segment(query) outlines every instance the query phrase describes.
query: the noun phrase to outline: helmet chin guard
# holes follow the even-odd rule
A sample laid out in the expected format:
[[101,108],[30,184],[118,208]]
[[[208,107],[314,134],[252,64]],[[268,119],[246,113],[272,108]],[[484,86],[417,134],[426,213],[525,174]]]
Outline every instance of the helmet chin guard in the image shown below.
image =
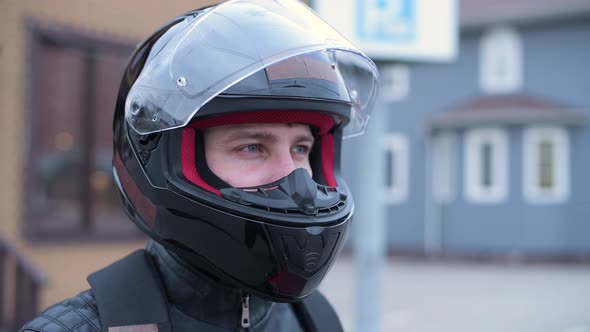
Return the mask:
[[310,216],[314,216],[323,212],[328,212],[343,205],[346,198],[346,194],[340,193],[337,187],[330,187],[321,185],[316,183],[305,169],[300,168],[295,170],[287,176],[274,182],[264,185],[254,187],[240,188],[223,188],[220,190],[222,195],[227,199],[240,204],[250,206],[257,207],[271,211],[278,211],[286,214],[291,213],[302,213]]

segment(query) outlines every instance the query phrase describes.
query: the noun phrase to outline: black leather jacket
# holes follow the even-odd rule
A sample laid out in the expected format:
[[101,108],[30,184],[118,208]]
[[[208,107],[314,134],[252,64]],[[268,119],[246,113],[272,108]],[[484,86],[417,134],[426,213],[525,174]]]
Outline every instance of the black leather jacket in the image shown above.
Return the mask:
[[[244,331],[241,324],[242,310],[242,295],[240,291],[217,283],[206,276],[189,269],[175,256],[154,242],[149,242],[147,250],[152,256],[161,278],[168,300],[170,321],[173,332],[192,332],[209,331],[213,332]],[[92,290],[87,290],[74,297],[53,305],[23,327],[20,332],[91,332],[108,331],[101,324],[97,307]],[[291,305],[287,304],[270,302],[256,297],[250,297],[250,331],[303,332]]]

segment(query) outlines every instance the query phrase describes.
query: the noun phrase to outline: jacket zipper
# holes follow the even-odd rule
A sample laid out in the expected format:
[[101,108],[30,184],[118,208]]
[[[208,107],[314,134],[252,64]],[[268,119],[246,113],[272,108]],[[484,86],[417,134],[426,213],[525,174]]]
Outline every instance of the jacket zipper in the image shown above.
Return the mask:
[[243,294],[242,297],[242,307],[241,326],[247,331],[248,331],[250,327],[250,315],[249,310],[250,302],[249,304],[250,299],[250,295],[248,294]]

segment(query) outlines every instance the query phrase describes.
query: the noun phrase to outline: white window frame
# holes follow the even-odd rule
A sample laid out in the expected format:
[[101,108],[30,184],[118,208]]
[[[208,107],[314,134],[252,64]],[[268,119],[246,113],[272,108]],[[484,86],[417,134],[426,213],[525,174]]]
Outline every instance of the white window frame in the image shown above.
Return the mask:
[[389,102],[405,100],[409,95],[410,89],[410,70],[409,66],[401,64],[389,64],[381,66],[380,71],[381,84],[380,89],[380,96],[383,100]]
[[[384,184],[383,193],[384,202],[390,204],[402,204],[407,200],[409,192],[409,148],[407,136],[401,133],[389,133],[384,136],[382,140],[383,153],[388,150],[392,152],[393,157],[392,164],[391,176],[393,180],[393,186],[387,188]],[[385,169],[385,164],[384,167],[384,171],[390,171]],[[385,163],[385,158],[382,159]]]
[[[488,204],[498,204],[504,202],[507,198],[508,194],[509,172],[509,145],[508,134],[506,130],[502,128],[474,128],[466,131],[464,139],[464,193],[466,201],[473,203]],[[490,187],[482,186],[481,181],[483,169],[481,154],[482,147],[487,144],[491,145],[492,151],[491,178],[493,182]]]
[[456,154],[457,140],[456,134],[449,132],[443,132],[433,136],[431,146],[432,162],[431,166],[432,172],[432,198],[438,203],[450,203],[455,197],[456,176],[457,162],[455,158]]
[[[566,128],[558,126],[532,126],[524,129],[523,134],[523,150],[524,154],[523,167],[523,192],[526,202],[533,204],[558,204],[566,202],[569,198],[570,184],[570,152],[569,133]],[[543,188],[538,183],[540,169],[539,168],[539,151],[538,147],[541,141],[549,141],[553,143],[553,186],[551,189]]]
[[[479,52],[479,75],[480,87],[484,93],[514,93],[521,89],[523,82],[523,50],[521,38],[517,31],[509,27],[495,27],[484,33],[480,41]],[[506,70],[506,74],[502,76],[497,75],[498,70]]]

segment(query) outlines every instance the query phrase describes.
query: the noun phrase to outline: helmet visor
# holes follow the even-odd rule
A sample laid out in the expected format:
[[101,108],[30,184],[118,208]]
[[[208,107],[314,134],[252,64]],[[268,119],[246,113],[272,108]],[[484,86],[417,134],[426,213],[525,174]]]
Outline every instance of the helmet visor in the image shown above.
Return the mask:
[[[332,96],[319,96],[319,98],[350,102],[353,108],[353,114],[344,132],[344,136],[354,136],[363,132],[369,117],[369,113],[377,91],[377,69],[373,62],[353,45],[312,12],[308,7],[295,0],[239,0],[223,3],[210,9],[189,23],[166,44],[162,49],[146,66],[128,94],[126,102],[126,120],[141,135],[185,126],[206,103],[235,84],[270,66],[304,56],[308,59],[328,59],[334,73],[317,72],[315,77],[337,85]],[[293,73],[266,71],[278,77],[294,78]],[[295,66],[298,75],[302,72],[299,67]],[[311,77],[303,75],[303,79]]]

